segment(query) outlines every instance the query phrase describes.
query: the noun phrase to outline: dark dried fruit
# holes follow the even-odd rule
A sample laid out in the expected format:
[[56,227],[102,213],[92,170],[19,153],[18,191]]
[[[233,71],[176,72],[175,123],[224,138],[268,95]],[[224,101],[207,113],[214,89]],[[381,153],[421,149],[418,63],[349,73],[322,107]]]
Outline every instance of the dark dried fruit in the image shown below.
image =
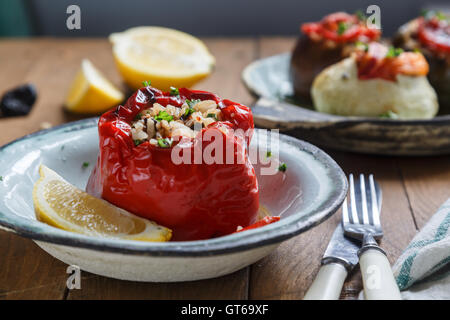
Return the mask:
[[37,92],[33,84],[26,84],[6,92],[3,96],[0,102],[0,109],[3,116],[20,116],[27,115],[31,110],[36,100],[37,96]]

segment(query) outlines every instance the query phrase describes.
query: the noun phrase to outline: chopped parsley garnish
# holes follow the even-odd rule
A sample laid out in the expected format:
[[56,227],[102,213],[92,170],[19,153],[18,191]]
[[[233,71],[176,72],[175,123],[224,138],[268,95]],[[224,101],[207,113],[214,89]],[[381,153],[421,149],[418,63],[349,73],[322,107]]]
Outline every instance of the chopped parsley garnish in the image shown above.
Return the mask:
[[173,120],[173,116],[169,114],[165,111],[160,111],[156,117],[155,116],[155,120],[156,120],[160,121],[165,120],[169,122]]
[[188,110],[187,108],[184,114],[184,118],[186,118],[190,116],[191,114],[195,112],[196,111],[192,108],[188,108]]
[[423,10],[422,9],[421,14],[426,20],[429,20],[435,17],[439,20],[444,21],[449,19],[449,18],[446,14],[441,11],[429,10]]
[[355,13],[355,14],[360,21],[364,21],[366,20],[366,16],[365,15],[361,10],[357,10]]
[[287,170],[287,165],[284,163],[282,163],[278,168],[279,171],[284,172]]
[[439,20],[443,21],[448,20],[448,18],[445,13],[441,12],[443,11],[439,11],[435,13],[436,18]]
[[215,118],[213,119],[217,120],[217,118],[216,114],[210,113],[206,115],[208,116],[206,117],[211,118]]
[[142,114],[140,113],[139,113],[135,116],[134,120],[136,121],[141,119],[142,118]]
[[196,99],[192,100],[186,99],[186,101],[185,101],[191,109],[195,104],[196,104],[200,102],[201,101],[200,99]]
[[179,91],[178,88],[172,87],[170,87],[170,95],[174,96],[178,96],[179,95]]
[[191,114],[195,112],[195,109],[193,109],[193,106],[201,101],[200,99],[192,100],[186,99],[185,102],[188,106],[190,108],[186,109],[186,110],[183,116],[185,118],[189,117]]
[[338,23],[338,27],[337,31],[338,35],[343,35],[348,28],[348,26],[344,21],[343,23],[342,21]]
[[137,146],[143,143],[145,141],[141,140],[134,140],[135,147],[136,146]]
[[271,151],[267,151],[266,153],[266,157],[268,158],[272,156],[272,152]]
[[89,166],[89,162],[83,162],[82,167],[83,168],[87,168]]
[[355,44],[357,48],[361,48],[362,49],[366,52],[368,52],[369,47],[368,44],[360,41],[357,41]]
[[381,118],[393,119],[397,119],[399,118],[398,114],[390,110],[378,116]]
[[144,81],[142,82],[143,86],[147,87],[151,85],[151,81],[149,79],[148,81]]
[[158,140],[158,145],[163,148],[167,148],[171,147],[172,143],[172,141],[170,139],[166,138],[162,139],[158,139],[157,142]]
[[404,50],[400,48],[396,48],[392,46],[390,46],[386,55],[386,58],[391,58],[398,57],[402,52],[403,54]]
[[429,10],[423,9],[420,11],[420,15],[424,17],[427,17],[429,13]]

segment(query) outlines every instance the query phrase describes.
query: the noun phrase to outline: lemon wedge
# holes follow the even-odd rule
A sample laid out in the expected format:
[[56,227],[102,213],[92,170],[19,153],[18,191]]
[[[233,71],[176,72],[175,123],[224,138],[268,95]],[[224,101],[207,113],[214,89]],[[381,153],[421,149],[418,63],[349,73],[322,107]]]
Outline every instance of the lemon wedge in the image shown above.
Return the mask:
[[136,90],[142,86],[142,82],[150,79],[151,85],[165,91],[169,91],[170,86],[179,87],[189,87],[209,75],[212,71],[215,63],[215,59],[201,40],[186,33],[172,29],[152,26],[132,28],[120,33],[111,34],[109,38],[113,46],[113,54],[119,70],[124,80],[132,89]]
[[38,220],[61,229],[88,235],[143,241],[169,241],[172,235],[172,231],[153,222],[136,216],[103,200],[90,195],[67,182],[59,175],[42,164],[39,169],[40,175],[40,179],[35,183],[33,191],[33,198],[35,210]]
[[89,60],[84,59],[81,64],[81,68],[73,81],[70,89],[65,101],[66,109],[74,113],[91,114],[97,114],[105,111],[120,103],[124,99],[124,95],[107,80],[93,65]]

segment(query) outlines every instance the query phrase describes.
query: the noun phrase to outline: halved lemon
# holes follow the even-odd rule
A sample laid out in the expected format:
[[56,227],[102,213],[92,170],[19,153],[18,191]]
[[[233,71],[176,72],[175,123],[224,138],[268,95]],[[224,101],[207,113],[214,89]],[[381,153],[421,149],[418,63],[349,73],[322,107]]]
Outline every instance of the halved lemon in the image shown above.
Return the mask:
[[41,165],[39,170],[40,174],[40,179],[35,183],[33,191],[33,198],[35,210],[38,219],[43,222],[61,229],[88,235],[144,241],[169,241],[172,235],[172,231],[151,221],[136,216],[103,200],[90,195],[67,182],[59,175],[44,165]]
[[107,80],[93,65],[89,60],[84,59],[81,64],[81,68],[73,81],[65,102],[67,110],[77,113],[90,114],[97,114],[105,111],[120,103],[124,99],[124,95]]
[[132,89],[136,90],[142,86],[142,82],[150,80],[152,86],[165,91],[169,90],[170,86],[179,87],[189,87],[209,75],[212,71],[215,63],[215,59],[201,40],[186,33],[172,29],[152,26],[132,28],[120,33],[111,34],[109,38],[113,46],[113,54],[119,70],[124,80]]

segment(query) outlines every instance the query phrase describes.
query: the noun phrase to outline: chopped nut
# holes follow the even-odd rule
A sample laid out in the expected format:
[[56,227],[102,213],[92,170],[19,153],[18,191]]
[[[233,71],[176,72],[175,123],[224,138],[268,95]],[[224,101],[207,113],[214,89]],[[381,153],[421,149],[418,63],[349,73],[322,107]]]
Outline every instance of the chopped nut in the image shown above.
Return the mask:
[[194,105],[194,109],[203,113],[210,109],[216,109],[217,107],[217,105],[214,100],[203,100],[205,101],[201,101]]
[[147,129],[148,138],[150,139],[154,137],[156,132],[155,125],[154,121],[151,119],[146,119],[146,123]]

